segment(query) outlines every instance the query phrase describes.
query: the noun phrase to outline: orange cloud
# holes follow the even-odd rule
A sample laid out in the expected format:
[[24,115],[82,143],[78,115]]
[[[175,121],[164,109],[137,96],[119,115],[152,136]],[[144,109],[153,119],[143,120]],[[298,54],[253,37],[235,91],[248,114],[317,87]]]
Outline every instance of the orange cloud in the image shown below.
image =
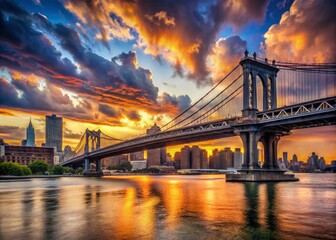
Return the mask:
[[247,43],[238,36],[232,36],[227,38],[220,38],[216,43],[213,48],[213,53],[209,56],[209,60],[208,65],[211,70],[211,74],[212,78],[218,81],[229,73],[237,64],[242,57],[243,53],[246,49]]
[[336,62],[336,47],[335,14],[336,8],[334,3],[330,4],[330,1],[296,0],[295,0],[289,11],[283,14],[279,24],[274,25],[264,34],[267,57],[281,61],[310,62]]
[[196,2],[192,0],[186,1],[182,4],[173,2],[168,3],[161,1],[148,2],[132,1],[114,1],[106,0],[86,2],[75,0],[65,0],[65,7],[77,16],[81,21],[99,29],[102,40],[108,40],[108,33],[104,26],[114,29],[122,26],[127,29],[132,28],[137,34],[137,46],[144,49],[144,52],[152,55],[156,57],[162,57],[168,61],[175,69],[177,74],[184,76],[186,71],[187,77],[196,81],[198,85],[207,84],[212,83],[208,75],[209,71],[206,62],[217,35],[223,23],[227,23],[239,28],[251,19],[262,19],[265,15],[268,0],[262,0],[255,4],[250,1],[241,1],[225,0],[216,2],[210,1]]

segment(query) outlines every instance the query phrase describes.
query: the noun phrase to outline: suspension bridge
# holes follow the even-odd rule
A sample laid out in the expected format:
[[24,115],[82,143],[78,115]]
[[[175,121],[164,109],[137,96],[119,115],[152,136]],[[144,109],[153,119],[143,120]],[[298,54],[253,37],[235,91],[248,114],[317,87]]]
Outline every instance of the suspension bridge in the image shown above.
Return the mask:
[[116,139],[105,134],[100,131],[92,131],[86,130],[78,144],[73,154],[60,164],[67,165],[85,162],[85,171],[89,172],[89,164],[95,161],[98,172],[101,168],[101,159],[122,154],[174,145],[235,136],[240,136],[244,149],[244,156],[242,169],[248,172],[258,171],[257,145],[260,141],[264,147],[264,160],[263,169],[272,172],[272,176],[279,176],[273,172],[278,170],[277,161],[277,145],[281,137],[289,135],[291,130],[321,126],[336,125],[336,63],[312,64],[306,64],[286,62],[276,62],[258,58],[255,53],[250,57],[246,51],[244,56],[236,67],[222,79],[201,98],[192,105],[163,126],[156,132],[126,140]]

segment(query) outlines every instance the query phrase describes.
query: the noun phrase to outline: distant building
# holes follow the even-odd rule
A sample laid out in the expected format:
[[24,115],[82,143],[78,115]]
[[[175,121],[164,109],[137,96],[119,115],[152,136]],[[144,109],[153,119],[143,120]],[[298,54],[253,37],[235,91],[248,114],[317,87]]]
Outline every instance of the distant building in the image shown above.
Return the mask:
[[229,148],[231,147],[226,147],[225,149],[224,147],[223,154],[223,160],[222,160],[224,164],[225,164],[223,168],[227,169],[228,168],[232,168],[233,166],[233,153],[231,149]]
[[35,145],[35,133],[34,128],[32,124],[31,120],[31,118],[28,126],[26,130],[26,146],[29,146],[34,147]]
[[137,160],[133,161],[130,161],[130,162],[132,166],[132,171],[135,170],[145,169],[147,166],[147,161],[145,160]]
[[201,167],[201,155],[200,148],[197,146],[192,146],[191,151],[191,168],[194,169],[200,169]]
[[241,169],[242,167],[243,162],[242,161],[243,158],[241,157],[243,156],[240,148],[235,148],[235,151],[233,153],[233,161],[234,163],[233,168],[237,169]]
[[209,166],[208,161],[207,151],[198,147],[199,146],[192,146],[192,148],[188,147],[190,146],[186,146],[181,149],[180,158],[180,168],[183,169],[208,169]]
[[320,168],[319,167],[319,160],[318,162],[319,158],[318,155],[314,152],[312,152],[312,157],[311,155],[312,161],[314,164],[316,169]]
[[210,158],[209,159],[209,168],[212,169],[218,169],[220,168],[219,164],[220,166],[219,161],[219,153],[218,149],[214,149],[212,152],[212,154]]
[[201,169],[207,169],[209,168],[208,155],[207,151],[204,149],[199,150],[201,151]]
[[180,152],[175,152],[174,156],[175,168],[177,169],[181,169],[181,152],[179,151]]
[[181,149],[181,169],[190,169],[191,167],[191,156],[190,147],[188,146],[186,146]]
[[117,155],[119,156],[115,156],[104,158],[102,160],[102,166],[106,168],[109,167],[111,167],[119,165],[123,163],[129,162],[128,161],[128,155]]
[[21,146],[26,146],[27,145],[27,141],[28,140],[24,139],[22,140],[21,141]]
[[132,161],[140,160],[144,160],[144,151],[140,151],[138,152],[134,152],[129,154],[130,158],[129,160]]
[[281,159],[283,158],[278,158],[277,161],[278,166],[280,170],[286,170],[287,169],[285,165],[283,160]]
[[[148,167],[162,165],[166,162],[166,148],[160,148],[156,149],[153,149],[147,150],[147,163]],[[161,131],[161,130],[155,123],[151,128],[147,129],[146,133],[149,135],[154,134]]]
[[321,157],[319,160],[319,169],[324,170],[326,167],[326,163],[324,157]]
[[55,146],[57,150],[57,152],[61,152],[62,150],[62,139],[63,141],[62,132],[62,126],[63,128],[62,118],[60,117],[56,117],[55,113],[50,116],[46,116],[46,130],[45,134],[46,140],[46,146],[49,147],[53,147]]
[[4,146],[4,150],[3,159],[4,162],[15,162],[25,166],[36,160],[42,160],[46,161],[49,165],[53,165],[54,163],[54,149],[52,148],[39,147],[19,146]]
[[288,154],[288,152],[283,152],[283,163],[287,169],[289,167]]
[[75,151],[72,151],[71,147],[68,145],[64,147],[64,158],[67,158],[71,156],[74,152]]

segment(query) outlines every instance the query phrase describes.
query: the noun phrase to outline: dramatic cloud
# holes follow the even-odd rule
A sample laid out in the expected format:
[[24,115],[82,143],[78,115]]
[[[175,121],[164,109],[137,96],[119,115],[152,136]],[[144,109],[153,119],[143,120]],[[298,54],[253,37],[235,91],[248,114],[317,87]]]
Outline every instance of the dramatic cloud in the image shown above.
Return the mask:
[[15,126],[11,126],[3,125],[5,126],[0,126],[0,137],[6,139],[11,139],[9,140],[16,139],[24,139],[25,137],[25,129],[20,127]]
[[[138,66],[135,52],[122,53],[108,60],[94,53],[88,48],[84,46],[78,33],[72,28],[59,24],[53,24],[44,16],[38,13],[30,14],[7,1],[3,1],[0,5],[0,26],[3,31],[0,32],[0,64],[9,70],[12,79],[1,78],[0,94],[1,106],[19,109],[34,110],[44,113],[52,112],[61,114],[65,117],[84,120],[91,122],[107,122],[111,124],[118,124],[123,112],[127,118],[137,122],[141,118],[137,110],[141,109],[153,114],[164,112],[158,100],[158,88],[153,85],[151,71]],[[50,38],[55,38],[59,40],[59,45],[71,55],[73,60],[64,57],[61,51],[57,50]],[[164,13],[153,16],[153,20],[157,19],[165,24],[171,25],[174,21]],[[41,79],[45,82],[45,88],[41,89],[40,83]],[[96,112],[104,113],[105,117],[101,116]]]
[[273,59],[285,61],[308,62],[336,62],[336,31],[335,27],[336,17],[336,2],[332,0],[319,1],[309,0],[295,0],[289,11],[283,14],[280,23],[272,26],[265,34],[265,38],[266,52],[268,57]]
[[221,38],[218,40],[213,48],[213,53],[209,57],[209,65],[213,79],[218,80],[224,77],[228,72],[234,68],[242,57],[243,53],[246,49],[247,45],[246,41],[242,40],[239,36],[232,36],[227,38]]
[[111,107],[107,105],[103,104],[99,104],[99,108],[98,110],[102,113],[108,116],[110,116],[114,117],[119,116],[119,112],[114,109]]
[[[198,1],[193,0],[183,1],[183,4],[177,1],[113,1],[107,0],[93,1],[65,0],[65,7],[79,18],[84,23],[88,23],[98,29],[102,35],[101,39],[106,40],[111,36],[111,30],[109,33],[104,26],[108,25],[109,28],[114,29],[123,26],[123,28],[120,32],[130,28],[138,32],[137,45],[143,48],[145,52],[157,57],[163,56],[176,70],[176,74],[183,76],[185,71],[188,77],[195,80],[199,85],[208,83],[212,80],[208,77],[209,71],[206,65],[208,55],[211,51],[217,35],[224,23],[231,25],[236,28],[240,27],[250,20],[253,19],[259,20],[264,18],[268,1],[266,0],[261,0],[257,3],[248,0],[240,1],[227,0],[219,1],[208,0]],[[117,33],[112,37],[118,37]]]
[[64,131],[64,138],[79,139],[81,138],[83,134],[82,132],[80,133],[74,133],[71,129],[65,128]]
[[187,95],[183,95],[176,97],[178,96],[172,95],[172,96],[167,93],[163,93],[162,97],[161,95],[160,97],[160,101],[162,105],[165,109],[168,114],[173,117],[174,116],[181,112],[182,112],[188,108],[191,104],[191,100],[189,96]]
[[50,112],[59,113],[66,117],[70,117],[75,119],[88,120],[92,120],[92,115],[89,111],[92,105],[88,101],[82,100],[78,102],[76,107],[68,95],[62,93],[61,89],[54,85],[50,84],[44,90],[40,91],[38,82],[33,80],[33,75],[29,75],[30,81],[24,76],[18,76],[12,75],[11,82],[3,78],[0,78],[0,98],[1,106],[4,106],[16,109],[24,109],[27,111],[37,111],[41,113],[46,113]]

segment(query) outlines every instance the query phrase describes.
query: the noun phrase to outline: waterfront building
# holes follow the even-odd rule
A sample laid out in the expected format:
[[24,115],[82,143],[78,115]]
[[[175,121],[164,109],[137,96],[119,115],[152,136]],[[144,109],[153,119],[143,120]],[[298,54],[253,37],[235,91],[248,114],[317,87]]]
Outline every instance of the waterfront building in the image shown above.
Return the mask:
[[129,154],[129,161],[143,160],[145,159],[144,156],[144,151],[140,151],[138,152],[134,152]]
[[199,146],[192,146],[191,148],[188,146],[186,146],[181,149],[181,153],[177,156],[180,157],[180,163],[181,169],[208,169],[209,166],[208,161],[207,151],[198,147]]
[[209,160],[209,168],[212,169],[219,169],[219,153],[218,149],[214,149],[212,152],[212,154]]
[[181,149],[181,169],[190,169],[191,167],[191,160],[190,147],[188,146],[186,146]]
[[293,154],[293,158],[292,159],[294,164],[298,164],[299,160],[298,162],[298,158],[296,154]]
[[133,160],[135,161],[130,161],[130,162],[132,166],[132,171],[134,170],[138,170],[145,169],[147,165],[147,161],[145,160]]
[[54,114],[50,115],[52,116],[46,116],[46,130],[45,134],[46,140],[46,146],[49,147],[56,147],[58,153],[62,151],[62,138],[63,140],[62,131],[63,124],[62,122],[62,118],[60,117],[58,117]]
[[34,147],[35,145],[35,133],[34,128],[32,124],[31,120],[31,118],[28,126],[26,130],[26,146],[29,146]]
[[54,149],[52,148],[40,147],[18,146],[9,146],[5,145],[4,148],[3,161],[6,162],[14,162],[26,166],[32,162],[38,160],[42,160],[46,161],[49,165],[53,165],[54,163]]
[[175,152],[174,157],[175,167],[176,169],[180,169],[181,167],[181,152],[179,151],[177,152]]
[[[160,148],[156,149],[153,149],[147,150],[147,163],[148,167],[162,165],[166,162],[166,148]],[[146,134],[149,135],[154,134],[161,131],[161,130],[155,123],[151,128],[147,129]]]
[[72,155],[73,153],[74,155],[74,151],[72,151],[71,147],[68,145],[64,147],[64,158],[66,158]]
[[241,169],[242,167],[243,161],[242,163],[243,157],[243,156],[240,148],[235,148],[235,151],[233,153],[233,159],[234,165],[233,163],[233,168],[237,169]]
[[222,167],[226,169],[228,168],[232,168],[233,166],[233,153],[231,149],[229,148],[231,147],[226,147],[225,149],[224,147],[223,154],[223,158],[222,162],[224,163],[224,167]]
[[[117,156],[113,156],[105,158],[102,159],[102,166],[108,168],[106,167],[111,167],[119,165],[123,163],[129,162],[128,161],[128,155],[119,155]],[[142,158],[141,160],[143,160]]]
[[314,164],[316,169],[320,168],[319,167],[319,160],[318,162],[319,158],[318,155],[314,152],[312,152],[312,156],[311,156],[313,164]]
[[191,151],[191,168],[194,169],[200,169],[201,167],[201,155],[200,148],[197,146],[192,146]]
[[289,167],[288,156],[288,152],[283,152],[283,162],[287,169]]
[[326,163],[324,157],[321,157],[319,160],[319,169],[324,170],[326,167]]
[[208,161],[208,154],[206,150],[204,149],[199,150],[201,151],[201,169],[208,169],[209,166]]

